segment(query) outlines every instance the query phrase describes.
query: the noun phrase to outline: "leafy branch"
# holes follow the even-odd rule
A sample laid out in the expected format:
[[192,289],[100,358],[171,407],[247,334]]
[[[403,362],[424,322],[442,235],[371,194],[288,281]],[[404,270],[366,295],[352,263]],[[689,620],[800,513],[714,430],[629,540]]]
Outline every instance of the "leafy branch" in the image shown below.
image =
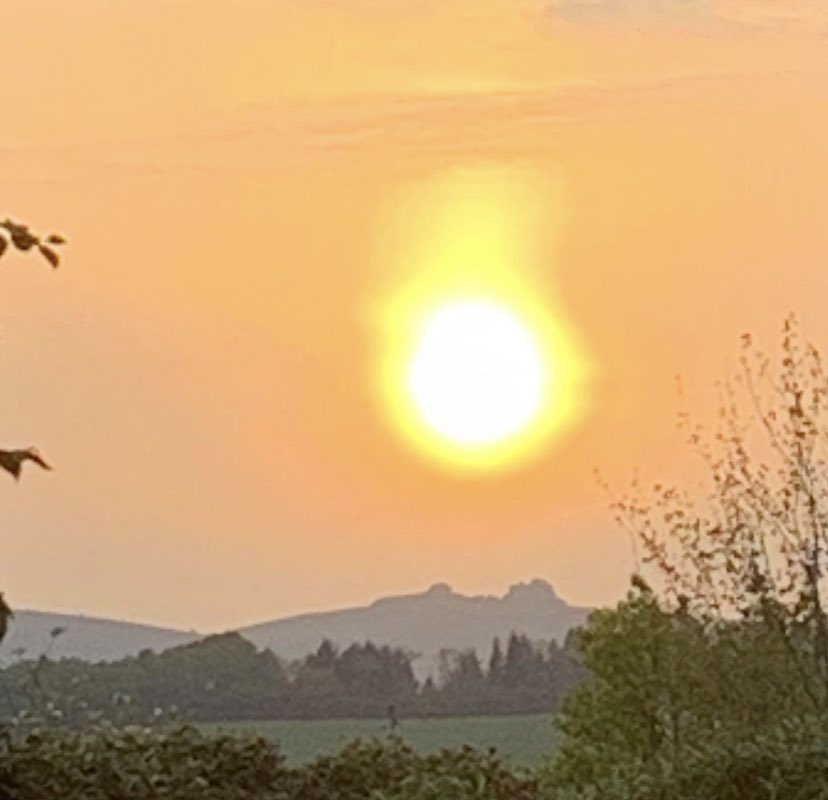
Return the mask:
[[54,233],[42,238],[36,235],[25,225],[14,222],[8,218],[0,222],[0,228],[5,231],[6,235],[0,234],[0,257],[6,252],[10,243],[19,251],[26,252],[37,249],[53,268],[57,268],[59,264],[59,256],[54,247],[67,243],[63,236]]

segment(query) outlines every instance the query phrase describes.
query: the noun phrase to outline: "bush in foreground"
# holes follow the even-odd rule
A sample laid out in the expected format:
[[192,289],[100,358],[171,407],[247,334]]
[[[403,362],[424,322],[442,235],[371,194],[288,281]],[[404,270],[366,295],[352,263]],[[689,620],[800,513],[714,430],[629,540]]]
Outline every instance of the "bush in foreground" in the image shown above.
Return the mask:
[[536,784],[533,779],[517,774],[501,761],[493,751],[483,753],[470,747],[464,747],[458,750],[443,750],[433,755],[421,755],[400,741],[374,741],[367,742],[355,741],[333,756],[320,758],[293,773],[289,797],[293,800],[430,800],[534,800],[538,797]]
[[261,737],[202,734],[189,726],[168,730],[133,727],[118,729],[107,725],[83,732],[49,729],[17,739],[5,730],[0,738],[0,798],[19,800],[191,800],[461,800],[538,800],[535,782],[512,771],[492,752],[482,753],[469,747],[422,756],[400,741],[353,742],[337,754],[294,769],[287,768],[277,745]]
[[678,765],[664,757],[644,762],[640,759],[617,760],[607,766],[598,780],[580,783],[553,771],[545,782],[543,798],[560,800],[691,800],[828,800],[828,726],[817,718],[786,721],[773,730],[737,741],[714,738],[693,751]]
[[103,726],[92,730],[79,732],[51,730],[30,733],[18,742],[5,732],[0,749],[0,788],[16,800],[42,800],[49,798],[96,800],[133,800],[202,798],[206,800],[243,800],[257,798],[279,797],[280,786],[287,773],[279,749],[265,740],[251,737],[205,736],[191,728],[164,731],[134,727],[120,729]]

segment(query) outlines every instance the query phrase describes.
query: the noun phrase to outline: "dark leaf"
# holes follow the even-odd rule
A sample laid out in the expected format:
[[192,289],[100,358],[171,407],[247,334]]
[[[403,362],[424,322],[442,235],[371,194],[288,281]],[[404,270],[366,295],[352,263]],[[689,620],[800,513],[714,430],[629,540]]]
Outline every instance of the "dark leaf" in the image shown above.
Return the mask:
[[5,238],[1,237],[0,238],[0,255],[1,257],[6,250],[8,246],[8,242]]
[[9,228],[11,235],[12,241],[17,248],[22,251],[27,251],[37,243],[37,239],[30,232],[27,227],[13,224]]
[[51,234],[46,238],[46,242],[50,244],[56,244],[58,245],[66,243],[66,239],[59,235],[55,234]]
[[57,254],[51,249],[42,245],[39,245],[39,249],[42,255],[48,260],[52,267],[57,268],[59,263],[59,258]]

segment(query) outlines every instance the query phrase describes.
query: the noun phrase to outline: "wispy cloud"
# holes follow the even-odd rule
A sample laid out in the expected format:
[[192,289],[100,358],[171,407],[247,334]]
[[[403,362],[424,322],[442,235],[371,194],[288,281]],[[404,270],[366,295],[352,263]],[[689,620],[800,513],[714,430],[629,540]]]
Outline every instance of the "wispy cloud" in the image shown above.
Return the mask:
[[644,30],[651,29],[695,30],[706,31],[742,28],[785,31],[791,28],[821,30],[828,28],[828,4],[821,0],[710,0],[555,0],[546,8],[553,18],[575,24],[631,27]]
[[735,23],[762,29],[781,30],[802,29],[818,32],[828,31],[828,5],[822,0],[798,0],[794,2],[787,0],[720,0],[717,4],[717,13],[721,19]]
[[610,25],[631,26],[637,28],[707,28],[719,22],[713,0],[555,0],[549,7],[550,16],[572,23],[588,25]]

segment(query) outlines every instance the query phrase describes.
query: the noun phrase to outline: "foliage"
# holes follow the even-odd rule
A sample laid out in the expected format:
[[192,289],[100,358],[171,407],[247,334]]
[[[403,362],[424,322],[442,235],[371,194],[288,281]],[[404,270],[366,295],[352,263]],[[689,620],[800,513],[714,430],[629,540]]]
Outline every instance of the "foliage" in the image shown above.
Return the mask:
[[816,716],[781,723],[770,729],[732,741],[713,736],[688,752],[687,760],[677,766],[664,759],[654,762],[615,761],[608,765],[601,783],[578,785],[563,781],[554,771],[541,781],[544,788],[543,796],[563,800],[714,800],[828,800],[828,731],[823,720]]
[[828,463],[825,459],[828,385],[817,350],[804,342],[793,320],[787,320],[783,333],[781,365],[773,378],[768,360],[745,338],[741,373],[723,387],[723,401],[712,434],[683,416],[691,441],[710,471],[711,493],[699,502],[689,492],[656,484],[652,502],[630,494],[615,505],[620,518],[638,538],[653,587],[638,573],[626,600],[613,609],[595,612],[576,640],[589,676],[566,701],[560,721],[563,743],[546,776],[560,798],[753,800],[757,798],[815,798],[828,796],[828,728],[824,721],[828,705],[828,619],[824,611],[828,522]]
[[535,800],[536,786],[533,780],[515,774],[492,752],[482,753],[469,747],[422,756],[398,739],[385,741],[353,742],[336,755],[318,759],[296,773],[290,796],[299,800],[426,800]]
[[205,735],[187,727],[166,730],[101,726],[84,732],[50,730],[30,734],[19,742],[6,733],[0,740],[0,792],[17,800],[33,800],[48,797],[90,800],[148,800],[204,798],[212,800],[416,800],[536,800],[536,785],[531,779],[515,774],[491,752],[483,753],[467,748],[422,757],[399,740],[354,742],[334,756],[322,758],[300,768],[288,769],[277,746],[264,739],[252,737]]
[[424,686],[420,696],[424,714],[442,714],[475,713],[479,714],[526,713],[557,710],[564,697],[584,677],[584,670],[572,653],[561,647],[554,641],[545,646],[533,642],[525,635],[512,633],[507,640],[505,655],[498,638],[494,639],[486,672],[482,667],[475,651],[442,651],[441,656],[441,674],[438,686]]
[[286,774],[281,756],[276,747],[262,739],[221,736],[207,737],[190,728],[163,731],[133,727],[121,729],[103,726],[89,731],[72,733],[53,730],[31,733],[20,742],[7,735],[3,738],[0,762],[0,787],[17,800],[40,800],[47,797],[76,798],[86,800],[141,800],[145,798],[194,798],[237,800],[282,796],[278,792]]
[[664,598],[675,608],[686,608],[700,619],[723,620],[737,616],[762,623],[779,641],[798,670],[805,690],[814,704],[828,712],[828,582],[828,379],[819,350],[805,340],[794,317],[786,319],[783,330],[780,362],[774,371],[772,359],[754,347],[749,336],[743,337],[740,372],[722,386],[722,400],[715,426],[711,430],[681,415],[691,444],[706,466],[710,478],[708,495],[699,501],[679,488],[656,484],[652,500],[633,495],[622,498],[616,505],[618,515],[640,541],[649,569],[664,586]]
[[252,644],[236,634],[222,634],[157,654],[147,650],[132,658],[93,664],[77,659],[65,659],[55,662],[43,656],[35,662],[19,662],[4,670],[0,678],[0,704],[9,718],[33,717],[37,724],[56,723],[72,726],[82,726],[102,717],[119,724],[150,722],[181,709],[193,720],[220,719],[242,716],[269,716],[278,714],[288,693],[288,682],[281,664],[270,651],[258,653]]
[[723,746],[714,741],[698,751],[681,772],[674,777],[671,788],[675,796],[691,800],[713,798],[724,800],[825,800],[828,796],[828,731],[823,720],[812,717],[785,723],[729,746]]
[[624,774],[633,781],[648,780],[659,786],[670,776],[682,774],[715,742],[720,749],[737,748],[760,732],[808,719],[814,708],[778,638],[757,622],[734,621],[715,625],[706,624],[689,614],[665,610],[651,591],[640,585],[616,608],[594,612],[578,640],[589,676],[567,699],[557,723],[564,737],[550,773],[553,784],[573,790],[610,792]]
[[519,634],[510,637],[502,669],[484,674],[473,651],[444,653],[444,673],[439,687],[432,683],[419,687],[406,652],[369,643],[352,645],[341,652],[328,641],[290,670],[270,651],[258,652],[250,642],[234,632],[210,637],[157,654],[150,651],[114,662],[91,664],[77,659],[21,661],[0,672],[0,713],[9,719],[23,712],[37,715],[39,725],[47,722],[78,726],[101,716],[119,724],[148,722],[173,709],[191,721],[304,718],[385,717],[391,704],[402,717],[421,716],[547,711],[556,709],[563,694],[580,679],[583,670],[572,657],[553,644],[541,649]]
[[16,249],[25,252],[35,249],[46,259],[53,268],[57,268],[59,264],[59,256],[53,247],[65,244],[65,239],[57,234],[50,234],[43,239],[31,232],[27,226],[13,221],[8,218],[0,222],[0,227],[6,235],[0,234],[0,257],[4,254],[10,242]]
[[384,716],[390,704],[408,711],[413,707],[417,693],[417,685],[408,657],[404,651],[386,646],[381,647],[369,642],[362,644],[353,644],[340,653],[330,641],[323,641],[316,653],[309,655],[299,667],[283,712],[283,716],[300,717],[357,716]]
[[[57,234],[50,234],[44,240],[32,233],[26,225],[14,222],[8,218],[0,222],[0,228],[6,235],[0,234],[0,258],[5,253],[10,242],[20,251],[26,252],[34,248],[55,268],[59,265],[59,257],[53,246],[65,244],[65,239]],[[48,465],[42,460],[36,450],[31,448],[27,451],[0,451],[0,466],[18,477],[22,460],[31,459],[48,469]],[[13,617],[12,609],[8,606],[0,592],[0,642],[6,636],[9,618]],[[7,459],[11,456],[11,464]]]

